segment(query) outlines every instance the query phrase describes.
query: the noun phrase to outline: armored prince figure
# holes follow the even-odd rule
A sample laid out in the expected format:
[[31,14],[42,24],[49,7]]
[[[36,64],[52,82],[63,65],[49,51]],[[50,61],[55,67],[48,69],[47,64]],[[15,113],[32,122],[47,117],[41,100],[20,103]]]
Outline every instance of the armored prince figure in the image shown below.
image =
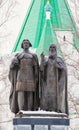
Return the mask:
[[37,109],[38,107],[38,83],[39,77],[38,79],[39,71],[39,67],[38,62],[37,55],[32,53],[29,51],[29,47],[31,47],[32,46],[29,40],[28,39],[24,39],[21,45],[22,49],[23,47],[23,52],[19,53],[17,53],[12,61],[10,66],[9,77],[11,84],[12,85],[11,88],[9,100],[10,100],[10,107],[12,112],[16,114],[17,113],[21,110],[30,110],[32,111]]
[[43,54],[41,54],[41,58],[40,71],[40,82],[41,80],[40,87],[40,106],[42,110],[51,111],[59,112],[62,113],[66,113],[68,116],[68,111],[67,94],[67,70],[66,65],[63,59],[62,58],[57,56],[57,49],[55,44],[51,44],[49,48],[49,56],[47,57]]

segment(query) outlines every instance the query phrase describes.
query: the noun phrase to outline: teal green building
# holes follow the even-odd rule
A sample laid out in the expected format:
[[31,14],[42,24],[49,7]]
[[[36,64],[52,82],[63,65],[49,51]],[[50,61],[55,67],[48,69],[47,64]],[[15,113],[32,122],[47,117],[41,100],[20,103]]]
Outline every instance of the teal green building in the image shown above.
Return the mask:
[[29,39],[32,44],[32,48],[36,49],[37,54],[40,55],[43,51],[46,55],[48,53],[48,49],[49,45],[53,42],[53,43],[57,44],[57,45],[59,49],[60,54],[61,52],[61,50],[59,42],[56,35],[56,31],[72,31],[73,33],[73,42],[72,44],[76,46],[78,49],[79,45],[79,38],[78,33],[75,22],[74,21],[71,11],[68,4],[67,0],[31,0],[31,3],[28,11],[26,15],[21,28],[19,33],[15,44],[12,52],[21,51],[21,44],[23,39]]

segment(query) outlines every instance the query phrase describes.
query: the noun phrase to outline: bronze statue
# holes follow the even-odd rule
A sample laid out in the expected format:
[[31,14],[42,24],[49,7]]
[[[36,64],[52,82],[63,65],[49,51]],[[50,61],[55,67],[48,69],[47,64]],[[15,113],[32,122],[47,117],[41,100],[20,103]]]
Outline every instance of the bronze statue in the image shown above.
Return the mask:
[[19,53],[17,53],[12,61],[11,66],[10,64],[9,78],[12,85],[9,99],[10,101],[10,107],[12,112],[16,114],[17,113],[21,110],[36,110],[38,107],[38,87],[39,77],[38,79],[39,73],[39,68],[37,55],[32,53],[29,51],[29,47],[31,47],[32,46],[29,40],[25,39],[26,40],[23,40],[21,47],[24,49],[23,52]]
[[57,56],[57,49],[55,44],[51,44],[49,48],[49,56],[47,57],[43,55],[45,54],[41,54],[41,58],[40,71],[40,82],[41,80],[40,85],[40,108],[47,111],[54,111],[62,113],[64,113],[68,114],[68,110],[67,95],[67,70],[66,65],[62,58]]

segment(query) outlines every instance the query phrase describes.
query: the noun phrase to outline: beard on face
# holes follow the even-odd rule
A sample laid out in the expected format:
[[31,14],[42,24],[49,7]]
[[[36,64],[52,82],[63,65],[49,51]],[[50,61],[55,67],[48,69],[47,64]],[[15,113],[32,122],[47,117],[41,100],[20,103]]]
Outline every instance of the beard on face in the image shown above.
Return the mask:
[[49,51],[49,58],[54,59],[58,56],[57,55],[56,51],[52,52],[54,51]]

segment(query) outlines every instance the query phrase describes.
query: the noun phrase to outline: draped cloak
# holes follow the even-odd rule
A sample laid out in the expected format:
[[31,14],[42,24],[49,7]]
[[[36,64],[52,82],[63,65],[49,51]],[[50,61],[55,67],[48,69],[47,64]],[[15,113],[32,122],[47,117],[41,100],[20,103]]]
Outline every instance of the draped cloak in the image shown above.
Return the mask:
[[43,62],[40,65],[40,82],[41,80],[40,85],[40,105],[41,109],[49,111],[54,111],[68,114],[68,100],[67,96],[68,98],[67,93],[67,70],[65,62],[61,59],[63,58],[57,57],[56,65],[57,63],[59,67],[55,66],[50,58],[48,57],[49,58],[45,58]]
[[[10,66],[9,75],[9,79],[11,83],[11,87],[9,99],[10,107],[11,111],[16,114],[19,110],[18,105],[17,98],[17,94],[19,90],[22,91],[28,91],[29,86],[28,85],[30,84],[25,85],[27,87],[25,90],[23,87],[21,83],[22,82],[18,82],[20,84],[20,88],[18,84],[17,86],[17,81],[19,76],[20,79],[20,75],[18,76],[18,73],[20,69],[20,62],[19,62],[22,58],[23,60],[24,54],[25,53],[17,53],[14,58]],[[33,65],[34,73],[33,71],[34,77],[33,77],[35,81],[35,89],[33,84],[33,87],[30,86],[30,92],[31,91],[35,91],[34,92],[34,101],[35,109],[34,107],[35,111],[38,107],[39,94],[38,91],[39,87],[38,89],[39,83],[39,69],[38,60],[36,55],[29,52],[30,56],[31,55],[34,62],[34,67]],[[16,59],[16,64],[14,63],[15,61]],[[23,77],[22,74],[21,77]],[[31,88],[34,89],[32,90],[31,89]],[[25,75],[24,77],[26,78]],[[24,83],[22,84],[24,85]],[[25,62],[25,59],[24,60]],[[29,73],[28,74],[29,76]]]

